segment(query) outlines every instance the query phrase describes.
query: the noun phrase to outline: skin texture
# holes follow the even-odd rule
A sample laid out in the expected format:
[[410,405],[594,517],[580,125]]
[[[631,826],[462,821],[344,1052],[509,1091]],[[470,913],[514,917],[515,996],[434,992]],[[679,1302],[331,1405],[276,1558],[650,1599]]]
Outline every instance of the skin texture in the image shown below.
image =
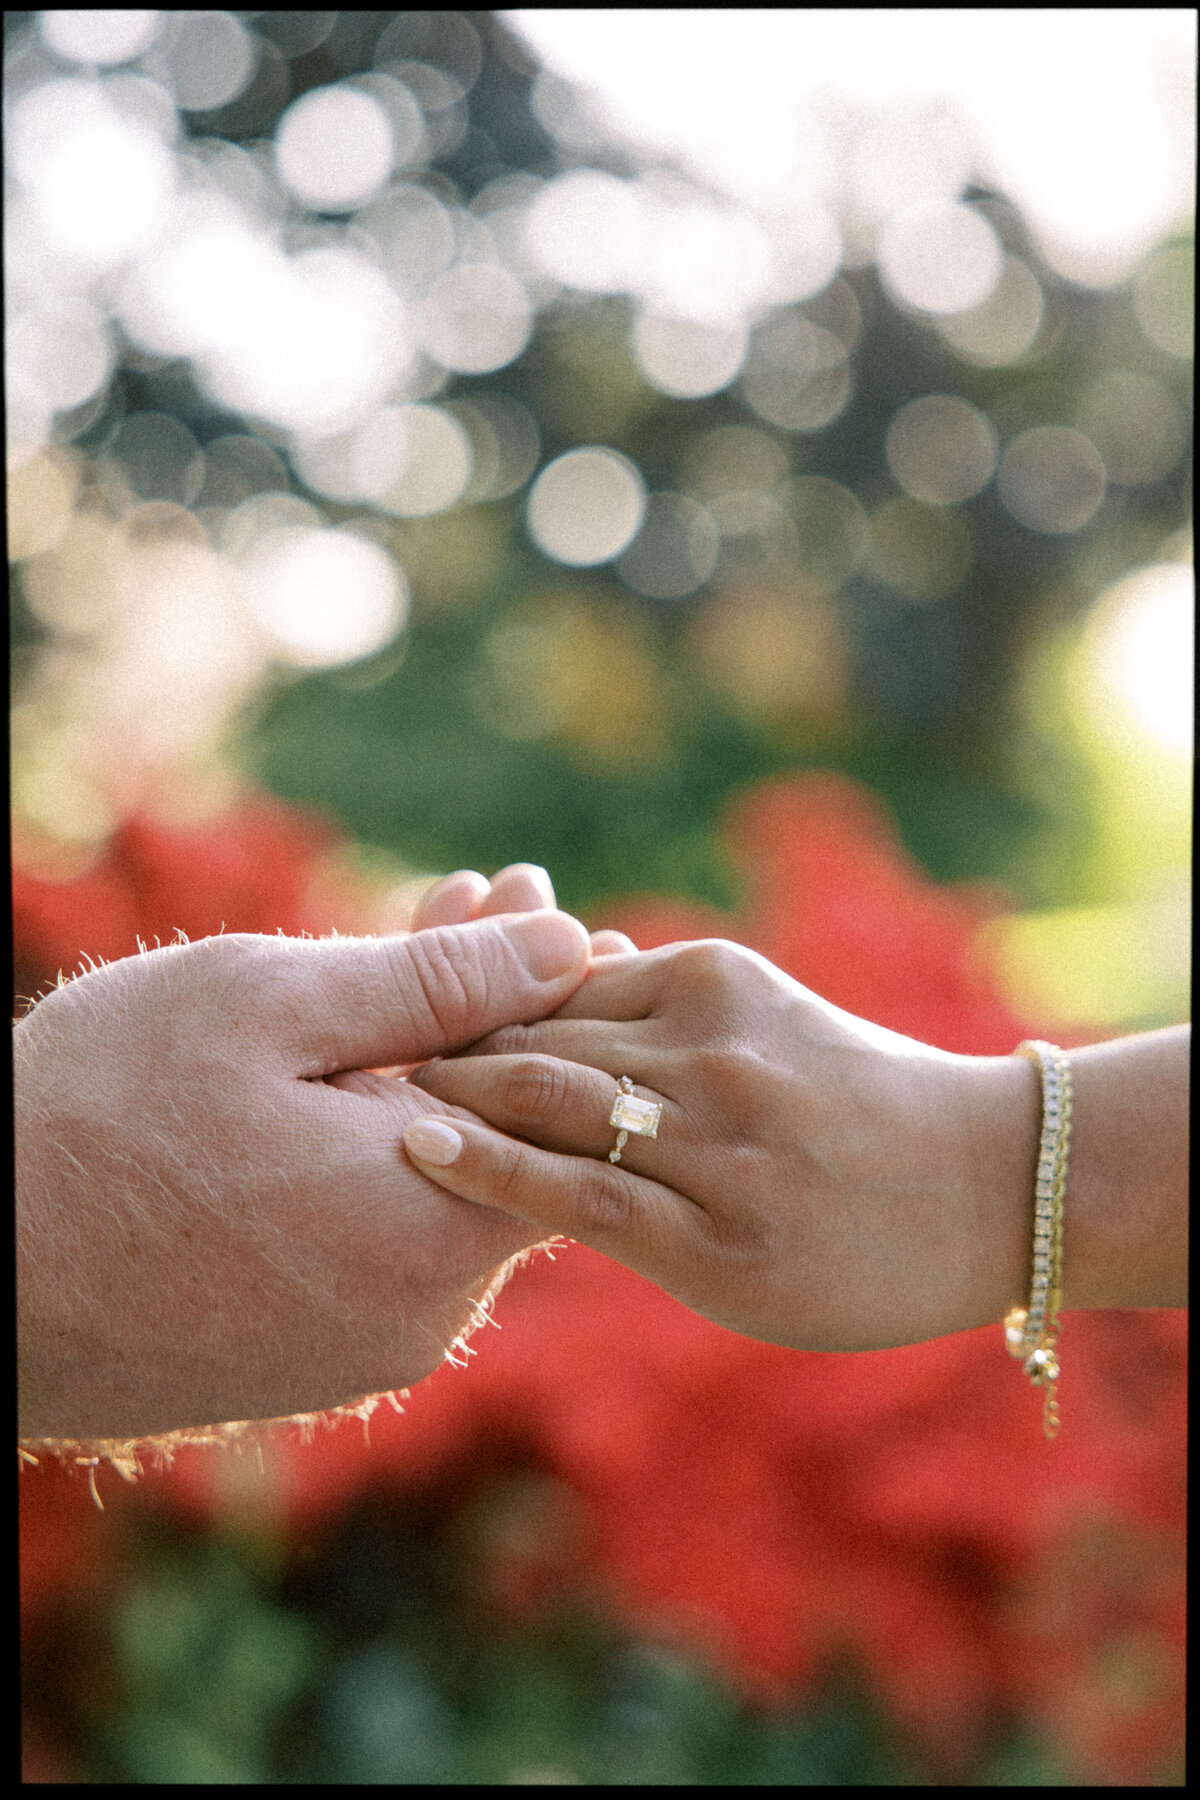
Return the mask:
[[126,1439],[218,1422],[275,1418],[415,1384],[443,1361],[532,1241],[525,1221],[457,1200],[417,1171],[400,1149],[405,1124],[431,1104],[404,1081],[366,1071],[407,1065],[466,1044],[499,1024],[552,1012],[583,979],[591,951],[584,927],[557,912],[545,872],[521,864],[488,882],[463,871],[427,894],[411,933],[376,939],[297,940],[231,934],[113,962],[51,992],[15,1025],[20,1435],[30,1439]]
[[[430,1133],[420,1122],[405,1137],[410,1158],[455,1194],[525,1217],[532,1229],[575,1237],[637,1270],[698,1312],[753,1338],[814,1350],[861,1350],[900,1345],[997,1322],[1028,1295],[1034,1174],[1042,1109],[1038,1070],[1024,1058],[958,1057],[891,1033],[834,1008],[752,952],[714,940],[604,959],[551,1020],[496,1031],[468,1052],[415,1070],[412,1083],[463,1114]],[[1067,1208],[1065,1307],[1185,1305],[1187,1076],[1190,1033],[1185,1027],[1071,1053],[1077,1099]],[[616,1136],[608,1118],[620,1075],[631,1077],[635,1093],[664,1105],[657,1139],[630,1136],[618,1167],[606,1161]]]

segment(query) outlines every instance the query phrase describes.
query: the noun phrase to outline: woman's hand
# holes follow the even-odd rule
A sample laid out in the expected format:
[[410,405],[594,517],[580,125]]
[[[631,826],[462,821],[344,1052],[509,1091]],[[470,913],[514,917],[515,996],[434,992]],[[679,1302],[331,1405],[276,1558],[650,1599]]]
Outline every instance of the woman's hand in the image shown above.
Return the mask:
[[[452,1193],[518,1215],[537,1233],[559,1233],[582,1240],[644,1274],[696,1311],[749,1336],[798,1347],[854,1351],[903,1344],[999,1321],[1027,1287],[1031,1194],[1041,1107],[1037,1072],[1024,1059],[953,1056],[856,1019],[817,997],[756,954],[731,944],[711,941],[606,957],[553,1019],[499,1030],[465,1053],[417,1069],[413,1081],[438,1100],[487,1119],[495,1130],[464,1114],[410,1125],[404,1142],[415,1164]],[[617,1166],[607,1161],[617,1133],[609,1121],[618,1078],[628,1075],[638,1095],[663,1105],[656,1138],[630,1135]]]

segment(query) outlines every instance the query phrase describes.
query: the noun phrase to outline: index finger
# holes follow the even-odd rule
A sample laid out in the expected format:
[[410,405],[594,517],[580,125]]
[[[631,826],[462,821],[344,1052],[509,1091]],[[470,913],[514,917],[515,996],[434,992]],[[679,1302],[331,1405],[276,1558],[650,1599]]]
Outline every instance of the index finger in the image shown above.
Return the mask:
[[461,1117],[418,1120],[407,1128],[404,1138],[406,1153],[421,1172],[456,1196],[529,1221],[544,1235],[564,1235],[583,1242],[674,1292],[680,1272],[700,1249],[705,1222],[703,1211],[670,1188],[618,1166],[586,1156],[557,1154],[509,1137],[481,1123]]
[[614,948],[595,957],[582,985],[554,1015],[556,1019],[597,1020],[612,1022],[630,1022],[648,1018],[658,1010],[662,999],[671,982],[669,955],[677,946],[644,953],[632,946],[627,950]]

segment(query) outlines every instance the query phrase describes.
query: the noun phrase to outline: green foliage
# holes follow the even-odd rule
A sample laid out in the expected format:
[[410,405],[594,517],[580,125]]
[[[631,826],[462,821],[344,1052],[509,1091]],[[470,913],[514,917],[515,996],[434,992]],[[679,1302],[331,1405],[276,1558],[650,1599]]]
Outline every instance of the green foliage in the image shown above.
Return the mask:
[[[886,1717],[852,1664],[834,1660],[804,1697],[770,1706],[747,1698],[718,1666],[665,1640],[633,1633],[596,1600],[560,1578],[531,1605],[497,1605],[488,1579],[512,1503],[540,1492],[544,1477],[514,1470],[499,1481],[402,1502],[380,1493],[363,1498],[317,1540],[289,1543],[267,1531],[184,1529],[147,1510],[127,1520],[125,1581],[82,1611],[80,1597],[38,1628],[26,1652],[26,1706],[81,1780],[138,1784],[1075,1786],[1076,1775],[1028,1728],[998,1718],[972,1761],[951,1766],[930,1758]],[[1181,1784],[1168,1770],[1161,1785]]]
[[[767,1705],[698,1645],[631,1627],[592,1586],[585,1562],[553,1552],[555,1510],[565,1499],[553,1477],[517,1458],[483,1475],[464,1468],[415,1496],[368,1488],[318,1533],[290,1538],[264,1523],[183,1528],[154,1507],[134,1507],[122,1520],[123,1554],[107,1589],[73,1593],[37,1621],[24,1647],[24,1705],[38,1731],[79,1781],[137,1784],[1078,1786],[1078,1773],[1026,1722],[997,1713],[969,1747],[936,1756],[889,1718],[854,1661],[834,1657],[803,1692]],[[1182,1785],[1180,1771],[1165,1769],[1159,1785]]]
[[[446,587],[445,566],[463,556],[464,511],[429,521],[413,580],[413,610],[399,666],[394,648],[361,667],[282,680],[248,723],[240,752],[247,767],[282,797],[327,806],[359,837],[420,868],[495,867],[515,857],[545,862],[568,905],[587,907],[608,893],[652,889],[717,900],[730,894],[716,844],[721,811],[733,790],[776,771],[820,764],[861,778],[892,806],[907,845],[939,879],[1007,879],[1024,902],[1070,901],[1095,827],[1086,768],[1038,739],[1019,702],[1030,657],[1087,609],[1103,586],[1152,557],[1187,518],[1186,457],[1155,483],[1111,487],[1093,520],[1065,536],[1028,530],[1001,503],[993,483],[955,509],[929,509],[966,536],[968,564],[949,592],[901,591],[877,559],[834,585],[831,663],[768,702],[742,669],[736,611],[707,657],[702,648],[720,609],[777,592],[801,652],[815,654],[804,570],[789,561],[749,562],[681,601],[646,600],[607,569],[576,571],[552,564],[528,541],[520,496],[479,507],[491,535],[470,576]],[[790,475],[837,482],[871,514],[898,494],[884,455],[887,430],[899,407],[928,393],[959,395],[990,417],[1004,443],[1035,426],[1069,424],[1112,366],[1152,375],[1185,408],[1184,372],[1140,338],[1127,293],[1089,294],[1047,281],[1045,346],[1013,368],[981,369],[959,363],[931,326],[899,311],[868,268],[837,280],[861,316],[851,405],[818,434],[785,433],[763,425],[733,389],[704,401],[676,401],[625,379],[628,307],[614,299],[545,312],[527,352],[496,381],[455,383],[451,398],[494,388],[526,404],[543,430],[543,460],[582,441],[602,441],[632,458],[652,489],[685,487],[689,456],[708,430],[745,425],[777,444]],[[1036,263],[1017,216],[996,206],[1013,247]],[[598,621],[591,637],[560,629],[572,605]],[[1061,848],[1034,873],[1027,846],[1041,838]],[[504,658],[505,626],[517,623],[524,651]],[[415,537],[401,528],[389,539],[405,564]],[[783,670],[795,646],[781,638],[774,652]]]
[[195,1537],[148,1518],[134,1535],[131,1578],[82,1638],[63,1623],[63,1640],[48,1639],[31,1654],[30,1702],[36,1711],[48,1660],[55,1668],[50,1729],[59,1742],[78,1743],[81,1780],[141,1784],[912,1785],[921,1772],[847,1674],[837,1672],[805,1706],[770,1713],[740,1698],[719,1675],[670,1648],[632,1639],[594,1608],[556,1601],[524,1623],[483,1618],[466,1585],[470,1564],[429,1540],[420,1517],[370,1509],[346,1520],[316,1564],[283,1560],[251,1539],[218,1533]]
[[722,711],[693,705],[680,725],[671,760],[621,771],[583,764],[566,750],[504,736],[479,718],[471,706],[471,681],[479,663],[478,624],[435,621],[413,631],[402,666],[376,686],[354,692],[317,676],[282,691],[255,732],[250,753],[256,770],[282,798],[327,805],[362,842],[391,849],[419,868],[496,867],[513,860],[537,860],[553,871],[562,903],[581,907],[603,894],[638,888],[692,893],[726,905],[733,899],[713,830],[721,801],[731,789],[781,766],[742,724]]
[[113,1651],[125,1700],[117,1716],[103,1725],[97,1737],[98,1758],[111,1772],[107,1779],[146,1782],[254,1783],[269,1779],[271,1733],[277,1721],[311,1680],[317,1666],[318,1638],[306,1621],[281,1611],[256,1579],[257,1570],[236,1542],[214,1538],[195,1545],[167,1541],[153,1546],[130,1587],[120,1596],[111,1621]]

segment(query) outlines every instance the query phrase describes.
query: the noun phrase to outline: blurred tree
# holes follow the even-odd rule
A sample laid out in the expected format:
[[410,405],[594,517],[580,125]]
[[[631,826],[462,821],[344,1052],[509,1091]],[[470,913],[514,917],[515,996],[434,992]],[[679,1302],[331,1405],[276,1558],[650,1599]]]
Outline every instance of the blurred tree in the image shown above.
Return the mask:
[[[123,416],[163,413],[188,425],[202,451],[238,432],[272,440],[283,461],[244,490],[284,486],[327,519],[373,533],[406,572],[412,604],[402,636],[347,667],[267,670],[236,738],[236,760],[283,798],[330,807],[361,840],[430,869],[527,857],[547,863],[570,906],[636,887],[728,900],[715,823],[729,790],[788,767],[830,766],[864,779],[892,805],[906,843],[937,876],[1006,878],[1025,904],[1071,901],[1096,823],[1089,778],[1063,742],[1037,733],[1019,699],[1029,661],[1089,607],[1102,586],[1152,558],[1188,520],[1189,364],[1152,316],[1161,282],[1091,293],[1055,275],[1005,196],[971,186],[962,197],[997,236],[1006,272],[984,307],[947,315],[901,301],[870,261],[852,259],[812,298],[764,310],[742,376],[696,399],[650,380],[636,350],[634,299],[543,282],[527,347],[493,371],[431,370],[416,393],[471,436],[477,474],[458,503],[391,512],[333,498],[277,429],[219,403],[187,358],[148,355],[126,339],[104,396],[58,431],[83,457],[103,459]],[[180,113],[184,146],[235,145],[265,170],[278,118],[298,97],[341,84],[405,79],[425,110],[426,159],[399,181],[406,207],[428,202],[428,230],[453,232],[440,256],[521,259],[519,205],[571,170],[594,170],[626,189],[639,169],[631,154],[579,120],[496,13],[236,14],[255,35],[258,74],[222,108]],[[626,456],[652,493],[683,495],[721,542],[695,579],[646,575],[650,521],[629,554],[592,568],[563,567],[530,536],[524,509],[533,468],[589,442]],[[487,499],[489,405],[541,438],[523,477]],[[12,616],[18,681],[28,687],[57,636],[19,582]],[[282,228],[295,247],[365,242],[357,217],[306,211],[292,202]],[[1044,433],[1060,489],[1020,467],[1021,446]],[[928,408],[953,404],[963,441]],[[1062,854],[1031,859],[1028,844],[1050,837]],[[10,14],[5,29],[19,43],[32,15]],[[827,377],[803,373],[807,355],[829,358]]]

